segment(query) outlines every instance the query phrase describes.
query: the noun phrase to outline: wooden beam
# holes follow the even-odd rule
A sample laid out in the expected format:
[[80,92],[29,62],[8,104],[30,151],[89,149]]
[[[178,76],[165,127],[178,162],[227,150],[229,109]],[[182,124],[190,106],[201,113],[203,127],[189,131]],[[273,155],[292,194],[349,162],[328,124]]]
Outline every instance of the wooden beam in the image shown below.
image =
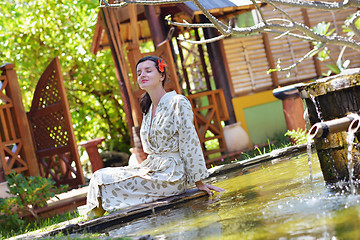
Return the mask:
[[137,45],[138,45],[138,27],[137,14],[137,10],[136,5],[129,4],[131,5],[127,6],[129,7],[130,22],[132,39],[132,44]]
[[108,37],[109,42],[111,50],[113,61],[114,61],[116,77],[117,77],[120,89],[121,96],[123,103],[125,114],[126,112],[128,126],[130,130],[134,125],[131,109],[131,104],[127,87],[125,81],[125,77],[128,77],[126,69],[121,63],[124,58],[123,53],[121,47],[121,42],[119,33],[118,24],[112,15],[114,14],[114,9],[110,8],[101,8],[101,13],[104,20],[105,30]]
[[[264,33],[261,35],[263,36],[263,40],[265,49],[266,57],[269,64],[270,69],[275,69],[276,67],[276,65],[275,65],[272,53],[269,39],[268,34]],[[275,87],[279,87],[279,82],[277,72],[271,72],[271,76],[274,88]]]
[[[208,73],[205,61],[204,53],[202,44],[198,44],[198,49],[200,56],[201,63],[203,70],[206,83],[208,91],[209,90],[211,90],[211,87],[209,73]],[[200,41],[199,31],[198,27],[196,30],[195,28],[195,37],[197,41]]]
[[176,38],[176,42],[179,50],[179,54],[181,62],[181,66],[183,71],[183,77],[186,83],[187,94],[191,94],[191,91],[189,79],[186,68],[184,66],[184,56],[182,50],[180,41]]
[[[215,83],[217,89],[223,89],[224,94],[227,108],[229,115],[229,120],[225,123],[229,124],[236,123],[236,119],[232,102],[232,97],[230,85],[231,83],[231,79],[227,62],[222,40],[206,44],[207,46],[210,62],[212,67],[213,75]],[[204,35],[206,39],[212,38],[218,36],[218,30],[211,28],[204,28]],[[201,17],[204,19],[200,19],[204,22],[206,22],[205,17]]]
[[146,5],[145,8],[145,12],[147,20],[148,20],[152,38],[155,47],[161,43],[166,39],[166,36],[163,24],[164,22],[161,18],[159,8],[155,8],[155,6],[151,5]]

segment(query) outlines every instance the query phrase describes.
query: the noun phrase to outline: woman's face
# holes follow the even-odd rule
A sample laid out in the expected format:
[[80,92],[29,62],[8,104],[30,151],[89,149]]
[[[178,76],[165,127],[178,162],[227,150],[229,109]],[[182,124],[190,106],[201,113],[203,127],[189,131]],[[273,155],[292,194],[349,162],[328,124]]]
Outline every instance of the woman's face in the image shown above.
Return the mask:
[[157,69],[154,62],[150,60],[145,60],[147,61],[142,62],[137,65],[137,81],[139,85],[140,88],[146,90],[146,91],[160,86],[162,87],[162,82],[164,79],[164,74],[160,73]]

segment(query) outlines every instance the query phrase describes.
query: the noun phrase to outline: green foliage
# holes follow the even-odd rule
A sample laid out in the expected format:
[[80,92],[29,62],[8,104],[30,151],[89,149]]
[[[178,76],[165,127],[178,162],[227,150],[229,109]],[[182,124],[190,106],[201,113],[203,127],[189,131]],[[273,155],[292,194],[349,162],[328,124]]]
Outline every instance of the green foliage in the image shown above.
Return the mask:
[[110,49],[98,52],[96,56],[89,51],[92,43],[93,33],[99,9],[97,1],[73,0],[16,0],[0,3],[0,53],[0,65],[6,62],[14,63],[23,96],[23,100],[26,111],[30,107],[35,87],[42,73],[54,57],[59,56],[62,72],[75,132],[78,141],[88,140],[105,136],[106,149],[122,151],[128,151],[130,143],[129,131],[118,84],[115,75],[113,62]]
[[54,186],[55,182],[51,179],[44,178],[40,176],[25,177],[21,174],[14,172],[7,176],[6,176],[8,183],[9,193],[14,195],[8,198],[0,198],[0,220],[5,228],[10,228],[17,227],[24,223],[23,216],[24,216],[30,213],[36,220],[38,217],[33,208],[39,207],[43,207],[49,199],[53,197],[57,194],[63,192],[67,190],[68,186],[61,186],[58,188]]
[[[350,60],[346,60],[343,62],[342,58],[345,47],[343,47],[343,49],[339,55],[338,59],[336,61],[332,59],[331,60],[330,50],[326,47],[322,47],[324,48],[320,51],[314,52],[314,54],[312,55],[318,54],[317,57],[320,61],[324,62],[326,61],[330,61],[330,63],[325,65],[330,69],[325,73],[323,73],[324,76],[328,76],[332,74],[338,74],[340,73],[348,67],[350,63]],[[323,35],[330,36],[334,34],[335,28],[331,29],[330,28],[331,23],[327,23],[323,22],[317,24],[313,29],[314,32]],[[319,42],[313,42],[314,48],[320,50],[323,43]],[[344,26],[343,25],[344,32],[348,32],[348,36],[354,33],[349,29]]]
[[296,144],[302,144],[307,143],[307,131],[299,128],[296,130],[288,130],[285,134],[285,136],[287,136],[294,140]]

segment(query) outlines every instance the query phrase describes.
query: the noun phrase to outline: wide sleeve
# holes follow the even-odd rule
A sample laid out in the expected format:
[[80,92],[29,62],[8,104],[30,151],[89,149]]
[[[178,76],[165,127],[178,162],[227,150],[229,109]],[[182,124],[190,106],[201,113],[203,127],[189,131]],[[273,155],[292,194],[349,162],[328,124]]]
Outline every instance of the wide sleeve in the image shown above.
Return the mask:
[[187,178],[188,184],[193,185],[197,181],[201,180],[209,176],[208,174],[202,150],[198,136],[195,127],[193,123],[193,113],[191,105],[188,99],[181,95],[179,95],[175,112],[179,128],[178,130],[179,136],[179,150],[181,158],[185,164],[185,171]]

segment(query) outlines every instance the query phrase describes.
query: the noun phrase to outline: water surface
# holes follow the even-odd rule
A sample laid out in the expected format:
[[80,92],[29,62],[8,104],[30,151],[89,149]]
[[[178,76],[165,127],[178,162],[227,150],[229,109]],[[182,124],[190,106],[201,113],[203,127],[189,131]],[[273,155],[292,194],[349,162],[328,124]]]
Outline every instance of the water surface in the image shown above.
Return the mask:
[[313,189],[310,183],[308,160],[306,154],[287,160],[279,160],[262,164],[215,178],[209,179],[210,183],[226,189],[225,193],[193,200],[162,212],[121,225],[103,230],[112,237],[131,236],[140,236],[149,234],[155,239],[306,239],[360,239],[360,195],[352,195],[345,191],[335,191],[325,185],[316,155],[314,157],[312,166],[313,178]]

